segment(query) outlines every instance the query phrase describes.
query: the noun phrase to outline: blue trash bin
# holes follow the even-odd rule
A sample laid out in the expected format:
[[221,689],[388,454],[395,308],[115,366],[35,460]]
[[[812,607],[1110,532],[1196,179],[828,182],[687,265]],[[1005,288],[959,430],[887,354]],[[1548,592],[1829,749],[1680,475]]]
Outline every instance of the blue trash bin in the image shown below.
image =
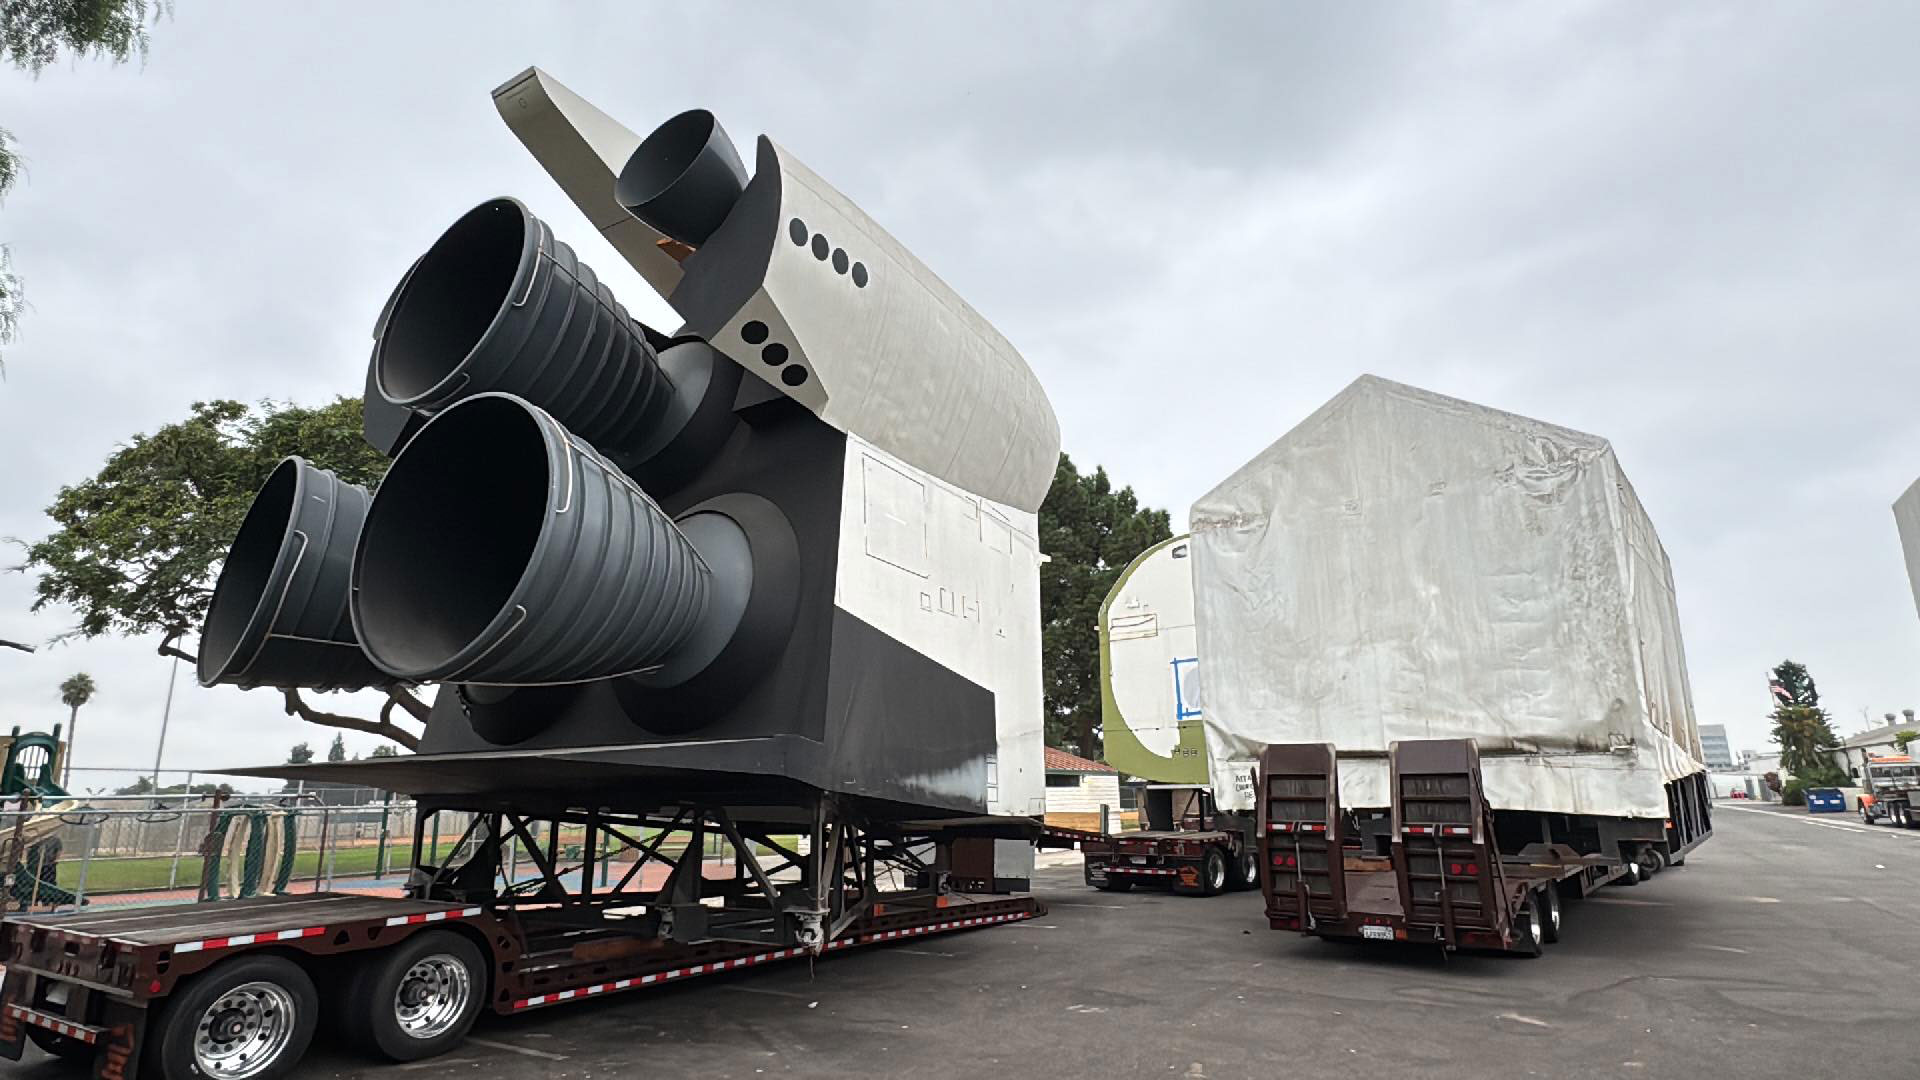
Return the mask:
[[1838,788],[1822,788],[1820,789],[1808,789],[1806,793],[1808,813],[1846,813],[1846,800],[1844,795]]

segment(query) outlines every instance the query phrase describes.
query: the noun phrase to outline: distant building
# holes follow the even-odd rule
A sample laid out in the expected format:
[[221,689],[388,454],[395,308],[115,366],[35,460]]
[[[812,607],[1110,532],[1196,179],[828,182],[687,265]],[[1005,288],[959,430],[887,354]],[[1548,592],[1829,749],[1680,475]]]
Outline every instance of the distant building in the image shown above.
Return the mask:
[[1045,750],[1045,819],[1049,824],[1082,829],[1097,829],[1101,826],[1100,810],[1103,805],[1109,808],[1112,827],[1119,828],[1122,805],[1119,771],[1111,766],[1083,758],[1048,746]]
[[1735,766],[1735,761],[1724,724],[1701,724],[1698,729],[1704,760],[1708,768],[1716,770],[1732,770]]

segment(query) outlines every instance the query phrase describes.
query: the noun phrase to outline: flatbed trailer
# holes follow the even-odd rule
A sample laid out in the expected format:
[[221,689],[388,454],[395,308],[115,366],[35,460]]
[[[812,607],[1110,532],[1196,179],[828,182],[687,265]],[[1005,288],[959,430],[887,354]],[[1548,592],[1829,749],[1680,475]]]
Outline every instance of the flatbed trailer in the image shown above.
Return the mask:
[[[1335,748],[1328,744],[1274,745],[1263,751],[1259,768],[1261,885],[1270,927],[1327,938],[1407,942],[1535,956],[1560,937],[1564,901],[1583,898],[1604,885],[1637,883],[1647,868],[1640,861],[1656,848],[1676,862],[1706,834],[1687,834],[1683,820],[1579,829],[1553,816],[1491,810],[1484,799],[1477,746],[1469,740],[1398,741],[1391,750],[1391,807],[1363,816],[1341,805]],[[1518,842],[1512,832],[1530,826],[1539,839]],[[1592,849],[1611,844],[1616,854]],[[1682,794],[1691,815],[1692,796]]]
[[1217,812],[1209,789],[1195,785],[1157,785],[1147,791],[1150,803],[1157,794],[1164,805],[1148,807],[1149,820],[1167,827],[1117,833],[1109,833],[1050,826],[1043,827],[1041,846],[1080,848],[1084,856],[1083,871],[1087,885],[1108,892],[1124,892],[1138,885],[1165,885],[1179,895],[1209,896],[1232,890],[1259,887],[1257,840],[1250,815]]
[[[1047,909],[1029,896],[968,896],[970,852],[1031,824],[1025,818],[885,824],[840,816],[828,797],[820,802],[805,853],[772,822],[743,824],[718,807],[675,807],[649,814],[563,813],[535,821],[509,810],[479,811],[456,847],[465,858],[434,867],[420,857],[427,814],[415,836],[413,883],[404,898],[322,893],[67,915],[9,916],[0,922],[0,1055],[18,1061],[27,1040],[64,1059],[87,1063],[100,1080],[278,1077],[295,1067],[324,1014],[360,1049],[401,1062],[431,1057],[458,1044],[482,1007],[504,1015],[706,975],[922,936],[1033,919]],[[532,877],[502,883],[500,869],[518,858],[531,863]],[[669,869],[664,883],[641,889],[651,865]],[[719,861],[702,854],[715,834],[729,854]]]

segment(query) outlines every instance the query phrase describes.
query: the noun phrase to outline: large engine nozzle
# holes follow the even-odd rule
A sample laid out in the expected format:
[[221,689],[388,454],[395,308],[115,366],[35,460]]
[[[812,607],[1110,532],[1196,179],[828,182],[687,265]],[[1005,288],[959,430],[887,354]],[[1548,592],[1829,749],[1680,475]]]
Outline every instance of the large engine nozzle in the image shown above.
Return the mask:
[[749,177],[736,149],[713,114],[703,109],[685,111],[662,124],[644,139],[623,168],[616,182],[615,199],[635,216],[669,238],[698,248],[723,222],[744,191]]
[[294,456],[279,463],[255,498],[226,557],[201,631],[197,675],[203,685],[227,684],[325,689],[349,689],[392,684],[396,679],[373,665],[359,648],[348,613],[350,564],[369,503],[368,492]]
[[372,364],[374,385],[388,402],[430,413],[482,392],[506,392],[535,401],[573,431],[625,464],[644,460],[670,442],[697,412],[719,367],[705,344],[690,342],[667,349],[680,362],[663,365],[642,328],[551,229],[516,200],[501,198],[481,204],[453,224],[415,265],[397,290],[378,334]]
[[407,679],[521,686],[580,682],[648,671],[654,679],[693,676],[722,651],[739,623],[753,582],[746,537],[720,519],[683,530],[625,475],[540,408],[512,395],[484,393],[437,415],[407,446],[384,479],[361,534],[353,565],[352,618],[366,653],[379,667]]

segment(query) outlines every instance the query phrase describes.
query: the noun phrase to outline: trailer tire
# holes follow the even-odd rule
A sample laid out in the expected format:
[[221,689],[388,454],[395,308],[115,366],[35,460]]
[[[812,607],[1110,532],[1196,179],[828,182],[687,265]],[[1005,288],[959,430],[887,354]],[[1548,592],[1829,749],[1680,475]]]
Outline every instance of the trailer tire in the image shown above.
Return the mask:
[[1513,951],[1530,958],[1537,957],[1542,953],[1545,936],[1545,929],[1539,905],[1539,891],[1535,890],[1527,893],[1524,907],[1515,922]]
[[1650,877],[1656,875],[1666,868],[1667,864],[1665,852],[1656,846],[1649,845],[1643,851],[1643,863],[1646,875]]
[[1542,941],[1551,944],[1560,942],[1563,915],[1562,900],[1558,887],[1552,883],[1540,889],[1536,894],[1539,900],[1536,908],[1542,920]]
[[1242,852],[1237,862],[1237,869],[1235,887],[1239,889],[1257,890],[1260,886],[1260,869],[1258,852],[1251,849]]
[[1198,874],[1198,883],[1190,887],[1179,883],[1180,879],[1176,876],[1173,890],[1181,895],[1202,896],[1213,896],[1223,891],[1227,887],[1229,871],[1225,853],[1219,846],[1209,846],[1202,858]]
[[[238,955],[189,980],[161,1011],[153,1030],[151,1062],[164,1080],[276,1080],[295,1069],[312,1040],[319,1009],[318,995],[310,976],[297,964],[281,955]],[[245,1055],[246,1047],[257,1044],[254,1055]]]
[[465,1038],[487,996],[487,967],[481,949],[460,933],[444,930],[420,932],[393,947],[366,955],[347,981],[341,1005],[343,1034],[357,1048],[399,1062],[418,1061],[445,1052]]
[[1636,886],[1644,880],[1644,870],[1636,854],[1625,859],[1625,873],[1614,879],[1613,884],[1623,886]]
[[27,1039],[43,1052],[65,1061],[77,1063],[91,1063],[95,1053],[95,1047],[78,1039],[36,1026],[26,1025],[25,1032]]

